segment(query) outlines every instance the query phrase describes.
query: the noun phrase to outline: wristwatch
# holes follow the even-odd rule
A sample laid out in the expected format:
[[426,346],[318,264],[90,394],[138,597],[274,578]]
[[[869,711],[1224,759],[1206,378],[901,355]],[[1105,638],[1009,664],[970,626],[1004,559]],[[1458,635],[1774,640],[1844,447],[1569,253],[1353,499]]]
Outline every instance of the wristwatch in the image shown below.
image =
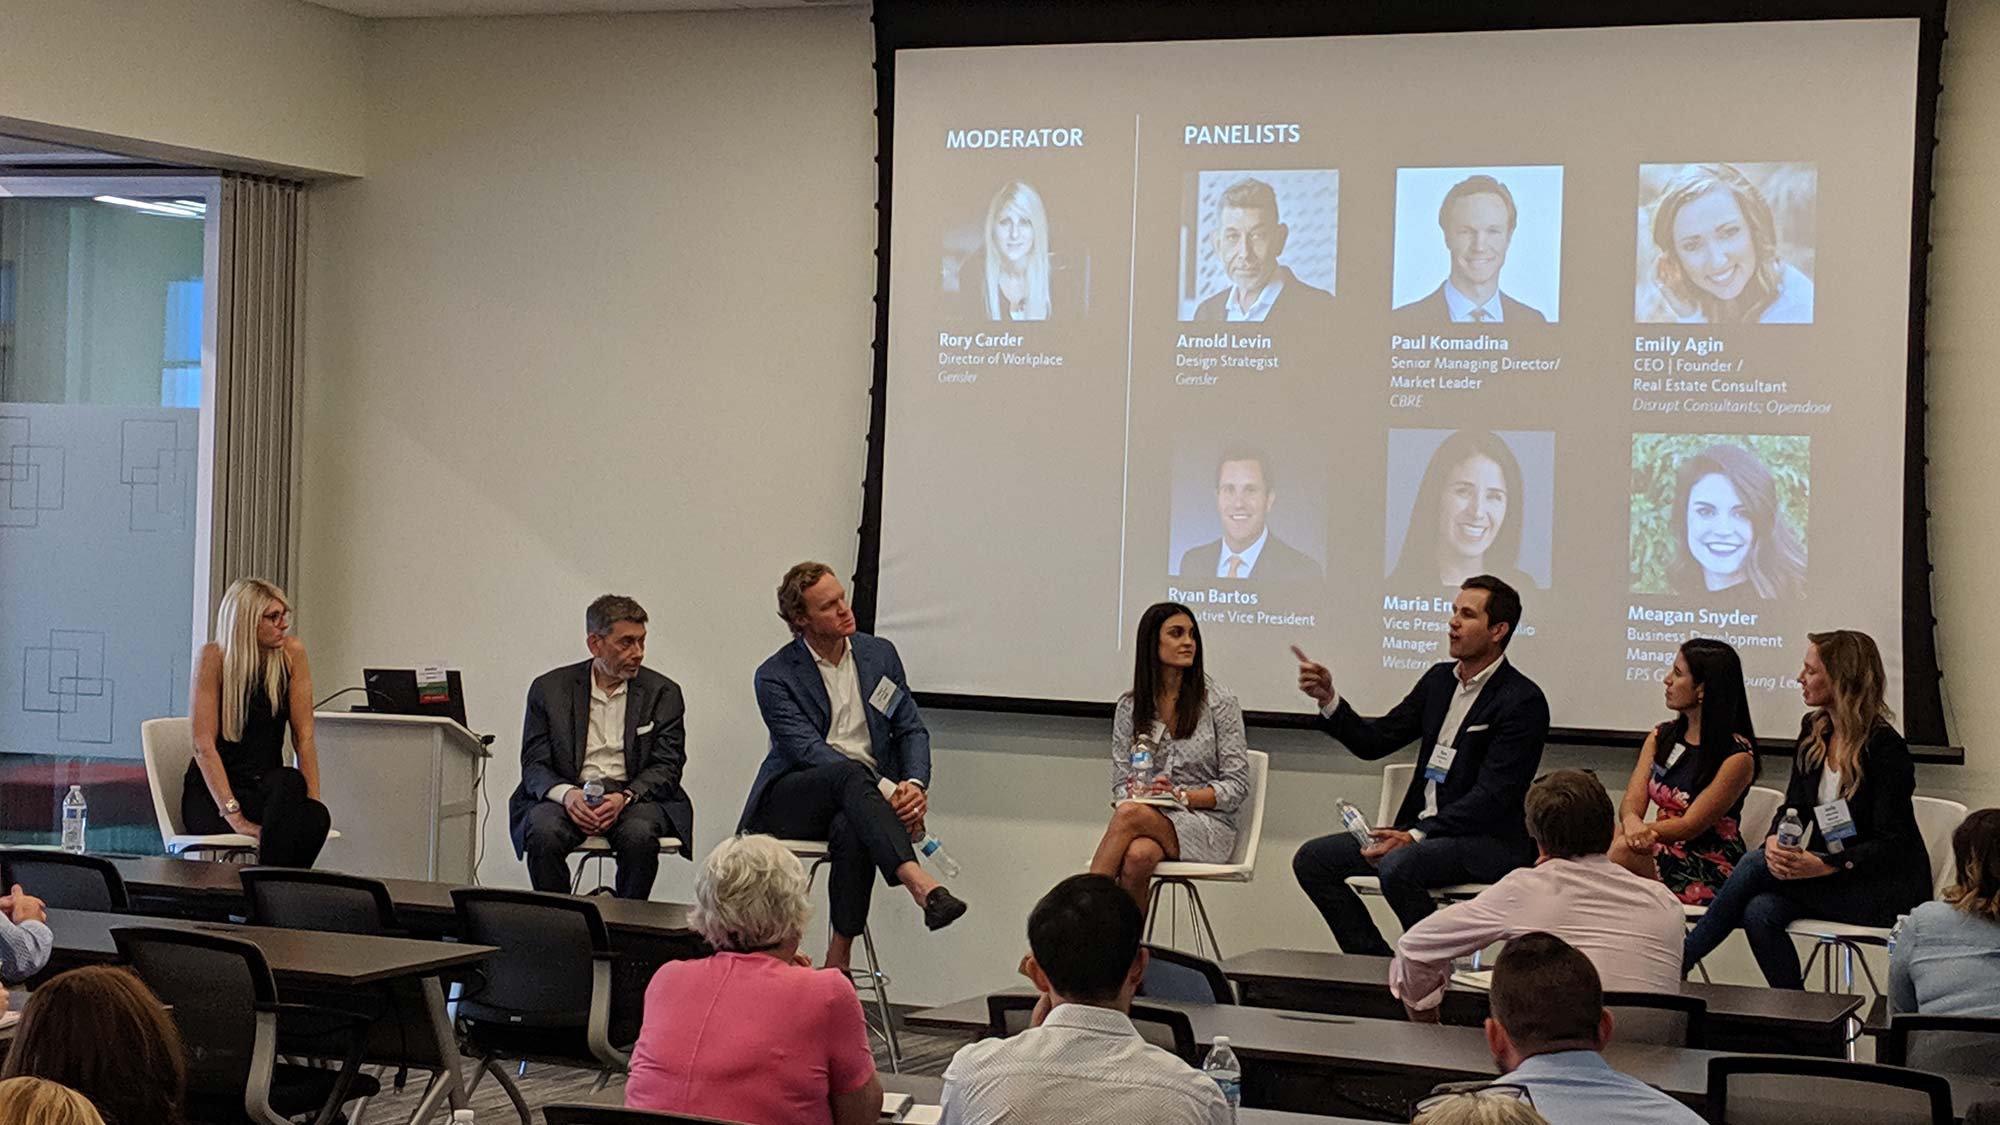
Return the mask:
[[241,807],[240,802],[233,797],[222,805],[222,811],[225,816],[234,815],[240,812]]

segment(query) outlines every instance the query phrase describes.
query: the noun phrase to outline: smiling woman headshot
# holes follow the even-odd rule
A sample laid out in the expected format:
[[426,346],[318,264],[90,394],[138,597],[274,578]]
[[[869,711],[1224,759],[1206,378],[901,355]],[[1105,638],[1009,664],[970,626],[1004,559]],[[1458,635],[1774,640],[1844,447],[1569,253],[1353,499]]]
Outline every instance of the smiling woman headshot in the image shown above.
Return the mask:
[[[1659,254],[1652,267],[1653,294],[1641,293],[1641,320],[1704,323],[1810,324],[1813,320],[1814,284],[1804,271],[1780,256],[1777,219],[1765,194],[1735,165],[1719,163],[1687,165],[1664,186],[1650,220],[1651,241]],[[1649,303],[1655,311],[1650,315],[1643,311]]]
[[1682,462],[1676,474],[1676,499],[1673,515],[1675,550],[1667,575],[1674,593],[1694,597],[1728,591],[1762,599],[1794,599],[1804,596],[1806,549],[1781,513],[1774,476],[1761,458],[1746,448],[1732,444],[1714,444]]
[[1052,313],[1049,223],[1042,197],[1033,187],[1021,181],[1009,181],[992,198],[983,225],[983,246],[965,259],[959,271],[959,288],[971,317],[993,321],[1040,321],[1049,319]]
[[1524,477],[1515,455],[1503,439],[1487,431],[1458,431],[1434,452],[1417,492],[1391,582],[1398,591],[1429,586],[1458,589],[1465,579],[1481,574],[1495,575],[1517,589],[1541,586],[1519,570]]

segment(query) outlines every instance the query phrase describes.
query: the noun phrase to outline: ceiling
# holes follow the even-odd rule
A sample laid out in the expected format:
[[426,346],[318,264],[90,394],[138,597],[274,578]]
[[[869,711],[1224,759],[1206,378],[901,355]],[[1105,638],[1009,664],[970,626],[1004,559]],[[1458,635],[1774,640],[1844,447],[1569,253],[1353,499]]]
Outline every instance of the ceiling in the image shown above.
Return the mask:
[[18,170],[30,168],[48,169],[66,166],[95,166],[140,163],[133,158],[109,153],[9,136],[0,135],[0,170]]
[[319,6],[368,18],[460,17],[477,16],[546,15],[672,11],[693,11],[851,6],[861,4],[867,0],[309,0]]

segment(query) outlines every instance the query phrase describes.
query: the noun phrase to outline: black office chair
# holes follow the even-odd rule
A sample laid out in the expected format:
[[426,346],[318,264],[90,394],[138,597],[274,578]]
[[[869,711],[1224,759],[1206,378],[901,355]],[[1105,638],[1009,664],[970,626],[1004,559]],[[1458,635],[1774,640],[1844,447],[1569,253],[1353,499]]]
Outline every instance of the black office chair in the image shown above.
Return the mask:
[[586,1104],[553,1104],[545,1107],[543,1111],[547,1125],[741,1125],[741,1123],[723,1119]]
[[1902,1066],[1924,1071],[1969,1074],[1993,1078],[2000,1077],[2000,1018],[1906,1014],[1895,1014],[1877,1044],[1877,1061],[1885,1065]]
[[457,1018],[468,1052],[480,1062],[471,1089],[490,1073],[501,1083],[524,1125],[532,1125],[529,1107],[500,1060],[539,1062],[599,1070],[595,1091],[629,1066],[629,1052],[614,1046],[609,1037],[613,953],[605,924],[595,902],[567,895],[480,888],[457,888],[452,891],[462,941],[496,947],[498,951],[480,963],[458,999]]
[[376,936],[404,936],[387,888],[381,881],[318,870],[248,865],[238,872],[248,904],[247,921],[252,925]]
[[1697,1049],[1705,1048],[1706,1001],[1699,997],[1688,995],[1614,991],[1604,993],[1603,1004],[1614,1016],[1614,1038],[1618,1041]]
[[1139,996],[1193,1003],[1237,1004],[1234,987],[1218,964],[1200,956],[1170,947],[1147,943],[1149,961],[1138,990]]
[[1898,1067],[1794,1056],[1726,1055],[1710,1059],[1706,1100],[1707,1116],[1718,1125],[1797,1125],[1802,1121],[1854,1120],[1860,1112],[1871,1125],[1953,1125],[1952,1087],[1946,1078]]
[[[1184,1012],[1174,1009],[1135,1003],[1129,1015],[1136,1031],[1148,1042],[1170,1051],[1191,1065],[1199,1066],[1202,1049],[1194,1034],[1190,1017]],[[988,996],[988,1036],[1005,1038],[1028,1029],[1038,998],[1035,994],[1002,993]]]
[[0,849],[0,893],[18,883],[28,893],[43,900],[49,907],[106,912],[124,912],[129,910],[129,898],[120,873],[110,861],[99,857],[33,849]]
[[314,1125],[330,1125],[349,1099],[379,1093],[379,1083],[359,1072],[362,1020],[355,1016],[336,1029],[344,1057],[339,1070],[277,1062],[281,1016],[301,1016],[323,1026],[339,1020],[340,1012],[277,1001],[276,985],[260,949],[253,943],[217,934],[146,927],[117,927],[110,930],[121,957],[169,1008],[185,1045],[188,1068],[188,1117],[205,1125],[289,1125],[293,1117],[314,1112]]

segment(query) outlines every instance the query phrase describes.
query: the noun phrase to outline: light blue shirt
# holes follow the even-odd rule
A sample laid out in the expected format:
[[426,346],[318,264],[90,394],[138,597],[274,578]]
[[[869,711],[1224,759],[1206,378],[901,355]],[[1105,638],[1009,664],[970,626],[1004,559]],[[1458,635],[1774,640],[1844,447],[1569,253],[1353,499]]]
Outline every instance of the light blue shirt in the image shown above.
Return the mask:
[[1247,578],[1253,573],[1254,568],[1269,535],[1268,526],[1251,546],[1239,553],[1230,550],[1226,539],[1221,541],[1216,577],[1221,578],[1231,577],[1230,559],[1242,558],[1241,577]]
[[1938,900],[1920,905],[1909,916],[1891,953],[1889,990],[1892,1012],[1961,1016],[2000,1017],[2000,922],[1977,916]]
[[1472,314],[1475,308],[1481,311],[1480,323],[1500,323],[1503,319],[1502,305],[1498,288],[1484,303],[1476,303],[1468,296],[1461,293],[1447,280],[1443,286],[1444,296],[1452,321],[1461,323],[1476,321]]
[[47,965],[52,949],[54,935],[45,923],[33,920],[17,925],[0,913],[0,980],[18,982],[34,975]]
[[1613,1069],[1597,1051],[1573,1050],[1537,1055],[1528,1059],[1500,1081],[1526,1086],[1537,1112],[1552,1125],[1705,1125],[1703,1117],[1665,1093]]

